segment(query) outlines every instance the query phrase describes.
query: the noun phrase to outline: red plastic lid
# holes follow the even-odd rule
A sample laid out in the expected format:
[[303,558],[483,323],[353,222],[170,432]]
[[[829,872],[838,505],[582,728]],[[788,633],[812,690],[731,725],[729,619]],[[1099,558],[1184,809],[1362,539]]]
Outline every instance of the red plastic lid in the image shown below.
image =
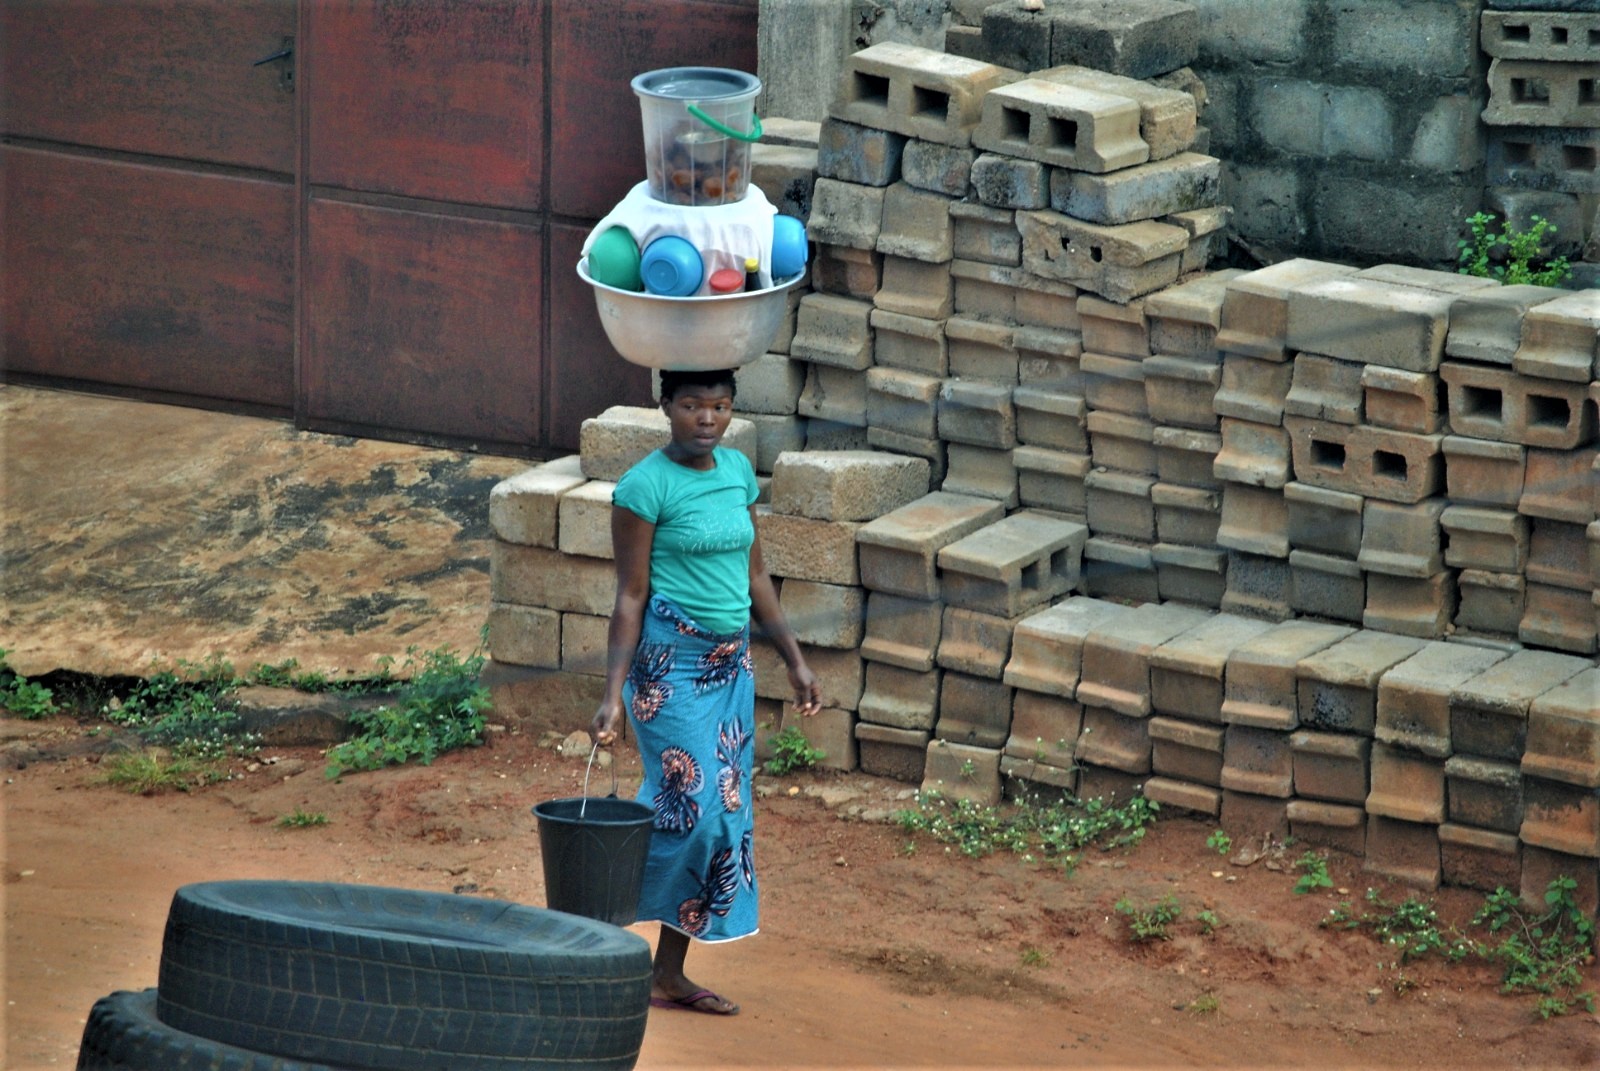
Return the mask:
[[743,273],[732,269],[722,269],[711,273],[709,280],[710,290],[714,293],[732,293],[741,291],[745,284],[745,277]]

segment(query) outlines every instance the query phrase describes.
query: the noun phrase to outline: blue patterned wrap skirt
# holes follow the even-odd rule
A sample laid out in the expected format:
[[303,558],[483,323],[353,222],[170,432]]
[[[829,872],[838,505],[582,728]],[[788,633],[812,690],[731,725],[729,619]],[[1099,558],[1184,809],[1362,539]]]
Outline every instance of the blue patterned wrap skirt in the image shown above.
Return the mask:
[[758,930],[758,897],[752,845],[753,823],[751,780],[754,752],[754,680],[748,646],[749,628],[730,634],[715,634],[702,628],[671,600],[653,594],[644,613],[639,643],[622,696],[635,730],[643,768],[643,782],[636,798],[654,808],[655,820],[637,918],[641,921],[658,921],[701,941],[731,941]]

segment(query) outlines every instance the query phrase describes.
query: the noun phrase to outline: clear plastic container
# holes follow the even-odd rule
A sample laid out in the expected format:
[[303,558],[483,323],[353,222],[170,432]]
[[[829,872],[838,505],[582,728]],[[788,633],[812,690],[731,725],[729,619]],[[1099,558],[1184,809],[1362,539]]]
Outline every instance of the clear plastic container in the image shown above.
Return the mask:
[[752,105],[762,86],[759,77],[737,70],[707,67],[683,67],[654,70],[637,76],[630,82],[641,103],[648,189],[656,200],[684,206],[709,206],[735,203],[742,200],[748,187],[750,171],[750,144],[761,137],[761,126]]

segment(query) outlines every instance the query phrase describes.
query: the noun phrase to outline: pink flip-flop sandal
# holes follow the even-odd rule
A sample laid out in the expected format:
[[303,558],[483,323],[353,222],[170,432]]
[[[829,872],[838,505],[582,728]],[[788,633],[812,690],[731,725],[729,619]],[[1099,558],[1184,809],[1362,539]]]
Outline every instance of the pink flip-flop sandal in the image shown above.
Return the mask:
[[[720,1015],[738,1015],[738,1008],[711,990],[701,989],[692,994],[679,998],[651,996],[650,1003],[652,1007],[686,1010],[705,1014]],[[700,1002],[709,999],[729,1006],[725,1009],[718,1007],[702,1007]]]

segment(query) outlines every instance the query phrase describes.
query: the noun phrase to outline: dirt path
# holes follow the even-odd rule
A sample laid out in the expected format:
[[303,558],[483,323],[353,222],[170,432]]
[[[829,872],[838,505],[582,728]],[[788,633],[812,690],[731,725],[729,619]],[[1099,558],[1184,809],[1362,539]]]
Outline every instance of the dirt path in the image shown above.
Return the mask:
[[[1005,856],[972,863],[924,840],[912,854],[897,827],[847,817],[901,806],[906,786],[858,775],[758,781],[764,931],[754,939],[692,953],[694,976],[744,1004],[744,1015],[726,1020],[666,1010],[652,1014],[639,1067],[1481,1068],[1566,1069],[1600,1066],[1600,1020],[1585,1013],[1541,1024],[1527,999],[1501,997],[1486,972],[1428,965],[1406,969],[1412,987],[1398,994],[1379,947],[1364,936],[1317,928],[1339,893],[1293,896],[1293,873],[1231,865],[1205,846],[1209,825],[1169,817],[1135,850],[1090,855],[1072,876]],[[315,750],[278,750],[240,779],[188,794],[137,798],[98,783],[93,737],[64,717],[43,725],[4,720],[5,1047],[0,1066],[23,1069],[72,1067],[86,1011],[102,994],[155,985],[163,921],[174,888],[186,882],[230,878],[337,880],[483,895],[543,904],[532,803],[578,792],[583,767],[522,734],[496,731],[485,748],[446,756],[434,765],[326,780]],[[1185,908],[1173,940],[1136,946],[1112,906],[1122,895],[1148,904],[1171,891]],[[1357,900],[1369,882],[1349,860],[1333,861],[1333,882]],[[328,815],[325,827],[285,831],[274,821],[296,809]],[[1191,920],[1200,909],[1216,914],[1218,931],[1202,937]],[[1445,895],[1443,910],[1467,914],[1480,897]]]

